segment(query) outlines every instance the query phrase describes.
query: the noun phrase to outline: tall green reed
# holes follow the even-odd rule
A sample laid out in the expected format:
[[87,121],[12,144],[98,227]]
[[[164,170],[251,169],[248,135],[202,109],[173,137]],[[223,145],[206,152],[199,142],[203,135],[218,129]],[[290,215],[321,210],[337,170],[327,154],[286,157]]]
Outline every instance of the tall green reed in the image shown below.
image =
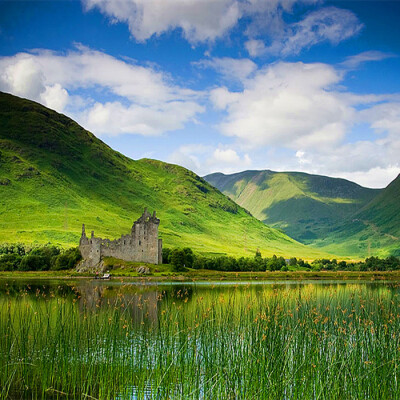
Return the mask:
[[398,373],[400,344],[399,295],[396,285],[327,285],[311,284],[295,286],[235,286],[223,288],[217,286],[170,288],[135,288],[126,285],[110,288],[87,286],[60,295],[54,290],[38,290],[33,293],[26,289],[0,296],[0,398],[17,398],[23,394],[35,398],[55,397],[112,399],[116,398],[161,399],[167,398],[244,399],[344,399],[399,398]]

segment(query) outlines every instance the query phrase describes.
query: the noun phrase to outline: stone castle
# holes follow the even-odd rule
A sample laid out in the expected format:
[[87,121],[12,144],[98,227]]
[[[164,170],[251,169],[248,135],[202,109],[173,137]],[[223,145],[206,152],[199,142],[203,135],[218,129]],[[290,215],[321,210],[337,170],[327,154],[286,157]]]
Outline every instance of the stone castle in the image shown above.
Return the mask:
[[131,261],[158,264],[162,263],[162,240],[158,238],[158,228],[160,221],[156,216],[156,211],[151,215],[145,207],[144,213],[133,225],[130,234],[122,235],[119,239],[113,240],[99,238],[94,236],[94,231],[92,231],[90,239],[86,236],[85,225],[82,226],[82,234],[79,245],[79,248],[83,258],[83,268],[96,268],[100,266],[103,257],[113,257],[127,261]]

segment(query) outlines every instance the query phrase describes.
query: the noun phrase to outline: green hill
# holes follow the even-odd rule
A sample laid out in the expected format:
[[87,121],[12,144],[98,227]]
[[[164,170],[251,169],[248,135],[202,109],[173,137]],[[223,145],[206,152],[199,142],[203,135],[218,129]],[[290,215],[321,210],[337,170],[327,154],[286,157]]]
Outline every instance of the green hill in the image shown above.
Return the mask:
[[384,189],[382,193],[375,198],[357,214],[358,218],[376,226],[385,234],[392,235],[400,238],[400,174],[394,181],[390,183],[386,189]]
[[328,251],[332,251],[338,254],[348,254],[358,249],[358,254],[364,256],[373,255],[378,255],[385,256],[389,254],[400,256],[400,174],[394,181],[369,203],[359,210],[344,222],[333,227],[329,235],[316,241],[315,245]]
[[280,229],[290,236],[303,243],[340,256],[353,255],[364,257],[371,255],[386,256],[390,254],[400,255],[400,176],[385,189],[367,189],[347,180],[295,172],[276,172],[268,171],[246,171],[229,175],[217,173],[206,176],[205,179],[243,207],[247,209],[256,217],[268,225]]
[[308,248],[276,230],[266,226],[194,173],[182,167],[148,159],[134,161],[115,151],[70,119],[36,103],[0,92],[0,242],[46,243],[50,242],[68,246],[77,244],[80,236],[82,222],[86,224],[88,230],[95,230],[96,235],[113,238],[129,231],[134,220],[141,215],[144,206],[156,211],[161,220],[160,233],[166,247],[188,246],[201,253],[226,253],[234,255],[252,255],[258,247],[264,256],[273,254],[308,258],[321,257],[321,253],[317,250]]
[[208,182],[219,189],[240,205],[247,209],[256,217],[265,223],[280,229],[300,242],[311,244],[317,239],[325,237],[333,225],[336,225],[363,207],[378,194],[379,190],[368,189],[346,180],[295,172],[276,172],[268,171],[246,171],[232,175],[212,174],[205,177]]

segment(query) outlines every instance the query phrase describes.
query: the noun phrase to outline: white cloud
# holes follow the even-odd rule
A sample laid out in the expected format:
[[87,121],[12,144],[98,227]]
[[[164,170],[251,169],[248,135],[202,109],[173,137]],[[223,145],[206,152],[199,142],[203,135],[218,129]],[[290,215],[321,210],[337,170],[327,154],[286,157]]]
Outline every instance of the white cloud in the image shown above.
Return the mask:
[[359,116],[360,120],[368,122],[371,124],[371,127],[380,133],[389,132],[390,135],[398,137],[400,142],[400,102],[393,102],[378,104],[373,106],[373,107],[360,111]]
[[166,131],[171,131],[183,128],[185,122],[189,120],[197,113],[203,111],[203,108],[196,103],[192,102],[169,102],[157,107],[144,107],[136,105],[125,106],[119,102],[101,104],[97,103],[91,108],[86,111],[84,115],[85,125],[88,129],[101,135],[113,136],[128,133],[136,133],[149,136],[159,135]]
[[184,36],[189,42],[194,43],[206,41],[213,41],[227,33],[237,23],[241,16],[239,2],[235,0],[121,0],[82,0],[87,10],[97,8],[103,13],[111,17],[113,21],[123,22],[128,24],[131,34],[139,41],[144,41],[155,35],[159,35],[178,28],[182,30]]
[[359,33],[363,27],[355,14],[348,10],[331,7],[327,7],[309,13],[305,18],[298,22],[286,26],[284,31],[281,36],[274,40],[270,46],[265,49],[265,51],[274,54],[280,54],[284,56],[295,54],[299,54],[303,49],[307,49],[314,45],[325,42],[329,42],[335,45]]
[[198,144],[193,144],[189,145],[184,145],[180,147],[169,156],[168,161],[174,163],[184,166],[194,171],[202,176],[213,172],[218,171],[226,173],[237,172],[247,168],[252,164],[252,160],[248,154],[241,154],[235,149],[225,146],[220,145],[216,148],[209,146]]
[[180,165],[185,167],[200,174],[201,175],[204,170],[204,160],[208,154],[212,153],[212,147],[207,145],[199,144],[190,144],[186,145],[182,145],[171,154],[168,158],[168,162]]
[[63,111],[67,105],[69,100],[69,95],[67,91],[59,84],[57,83],[52,86],[46,86],[45,90],[39,95],[44,105],[55,110],[59,112]]
[[240,158],[236,151],[232,149],[216,149],[213,154],[213,159],[216,161],[226,163],[228,164],[237,163],[240,161]]
[[252,61],[245,58],[241,59],[237,59],[227,57],[223,58],[213,58],[209,60],[202,60],[193,64],[199,67],[206,68],[210,68],[214,69],[223,76],[226,80],[237,80],[242,81],[251,75],[257,69],[257,65]]
[[261,55],[265,53],[266,51],[266,47],[263,41],[261,40],[252,39],[245,42],[245,47],[247,51],[251,57],[256,57]]
[[324,64],[278,63],[261,70],[251,79],[245,80],[243,92],[231,92],[224,88],[217,88],[211,92],[211,99],[216,107],[227,111],[227,118],[219,125],[223,134],[239,138],[242,142],[251,147],[263,145],[274,145],[278,144],[292,148],[304,148],[317,145],[325,145],[329,146],[341,140],[345,134],[347,122],[353,117],[354,110],[348,105],[344,103],[341,94],[329,89],[341,80],[341,75],[332,67]]
[[[344,143],[328,151],[324,150],[321,151],[316,148],[303,152],[302,157],[297,157],[299,163],[292,165],[292,168],[306,172],[345,178],[367,187],[381,188],[390,183],[400,172],[400,165],[398,157],[400,146],[400,140],[393,138],[385,142],[366,140],[353,143]],[[306,159],[306,163],[302,162]]]
[[[399,94],[377,95],[357,95],[347,91],[341,85],[344,78],[344,72],[326,64],[276,63],[259,70],[243,82],[243,90],[232,92],[224,87],[214,88],[209,97],[216,108],[225,111],[226,115],[219,127],[222,133],[237,139],[234,145],[236,149],[248,149],[257,168],[287,169],[347,178],[370,187],[382,187],[398,174],[400,167],[400,105]],[[348,136],[354,131],[364,129],[363,139],[349,141]]]
[[[284,21],[283,14],[293,14],[293,5],[298,4],[313,6],[321,0],[81,0],[87,10],[97,9],[110,18],[112,23],[121,22],[127,24],[132,35],[137,41],[145,41],[154,36],[159,36],[174,30],[181,30],[183,36],[192,44],[203,42],[212,42],[227,35],[241,21],[245,27],[244,32],[250,40],[245,43],[245,47],[251,56],[257,56],[267,51],[285,55],[299,52],[304,48],[308,48],[315,44],[326,41],[336,44],[358,33],[362,26],[355,15],[350,11],[333,7],[322,8],[309,14],[299,22],[288,24]],[[268,37],[268,42],[273,44],[267,47],[257,37]]]
[[[87,128],[98,134],[115,135],[122,133],[135,133],[145,135],[155,135],[168,131],[182,128],[187,121],[194,121],[196,115],[204,110],[198,103],[199,94],[176,85],[164,74],[151,68],[133,64],[113,57],[104,53],[78,45],[76,50],[63,54],[46,50],[40,50],[28,53],[20,53],[14,56],[0,58],[0,89],[21,96],[40,102],[49,107],[61,111],[65,110]],[[93,100],[91,96],[96,96],[97,91],[103,99],[114,95],[118,100],[101,103]],[[78,93],[82,91],[87,94],[85,99]]]
[[374,61],[380,61],[389,58],[398,57],[392,53],[387,53],[379,51],[366,51],[353,56],[347,57],[345,61],[341,63],[341,67],[342,66],[349,69],[353,69],[357,68],[361,64],[365,62]]
[[11,62],[1,62],[3,60],[10,60],[14,57],[0,59],[1,74],[0,83],[1,81],[1,88],[6,91],[10,91],[16,95],[26,97],[33,99],[38,99],[45,90],[46,89],[43,83],[44,77],[39,63],[37,63],[35,59],[27,54],[20,54],[18,57],[18,62],[13,63]]
[[389,166],[384,168],[380,167],[374,167],[366,171],[350,172],[343,172],[336,177],[344,178],[357,183],[363,186],[371,188],[381,188],[385,187],[397,177],[400,173],[400,166]]

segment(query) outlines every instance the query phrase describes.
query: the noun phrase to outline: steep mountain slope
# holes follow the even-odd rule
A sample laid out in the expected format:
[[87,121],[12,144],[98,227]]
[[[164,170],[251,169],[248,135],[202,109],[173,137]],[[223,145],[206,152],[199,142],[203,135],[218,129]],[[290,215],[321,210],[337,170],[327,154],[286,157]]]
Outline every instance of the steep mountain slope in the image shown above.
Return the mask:
[[338,254],[347,254],[351,253],[366,256],[374,254],[385,256],[389,254],[400,256],[400,174],[394,181],[369,203],[345,221],[332,228],[328,236],[315,241],[315,246],[323,248],[327,251],[332,251]]
[[68,118],[36,103],[0,92],[0,242],[49,242],[75,246],[79,240],[82,222],[86,224],[88,232],[93,229],[99,236],[114,238],[129,231],[133,221],[141,214],[146,205],[150,211],[156,210],[161,221],[160,232],[166,246],[189,246],[201,253],[226,253],[234,255],[252,255],[258,247],[264,256],[273,254],[311,258],[323,255],[317,250],[309,249],[280,232],[266,226],[191,171],[178,166],[147,159],[134,161],[114,151],[90,133]]
[[377,190],[364,188],[346,180],[295,172],[276,172],[268,171],[247,171],[230,175],[226,175],[219,173],[206,176],[205,180],[222,191],[240,205],[247,209],[256,217],[265,223],[281,229],[290,236],[304,243],[313,243],[317,239],[325,237],[331,228],[359,210],[381,192]]
[[368,223],[376,226],[383,233],[397,237],[400,237],[400,175],[398,175],[396,179],[389,184],[387,188],[385,188],[383,192],[375,198],[366,206],[357,213],[356,217]]

